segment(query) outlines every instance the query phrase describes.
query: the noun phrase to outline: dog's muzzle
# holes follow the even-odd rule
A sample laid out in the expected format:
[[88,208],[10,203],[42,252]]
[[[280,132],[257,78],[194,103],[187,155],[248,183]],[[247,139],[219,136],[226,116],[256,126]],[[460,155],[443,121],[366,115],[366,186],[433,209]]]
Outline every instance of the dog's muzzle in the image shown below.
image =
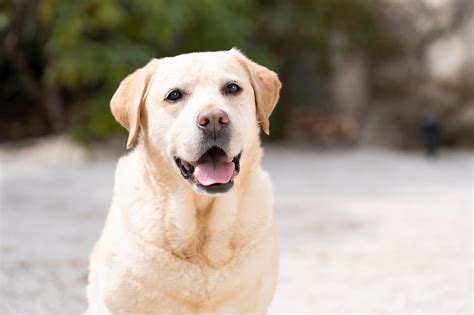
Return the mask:
[[240,172],[240,163],[241,153],[233,157],[229,156],[223,149],[217,146],[214,146],[209,149],[196,161],[186,161],[178,157],[175,157],[175,162],[180,171],[183,178],[190,181],[202,190],[208,193],[223,193],[228,191],[233,187],[234,179]]

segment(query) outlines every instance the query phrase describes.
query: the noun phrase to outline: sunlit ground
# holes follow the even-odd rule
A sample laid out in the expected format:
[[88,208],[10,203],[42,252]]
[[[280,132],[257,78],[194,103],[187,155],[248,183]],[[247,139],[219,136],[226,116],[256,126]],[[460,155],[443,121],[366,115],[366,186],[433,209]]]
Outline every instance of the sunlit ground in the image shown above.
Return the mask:
[[[428,159],[418,153],[401,153],[376,149],[335,150],[323,151],[272,145],[266,149],[264,166],[271,173],[274,183],[276,216],[279,228],[281,252],[279,284],[270,312],[429,312],[472,313],[472,268],[473,152],[443,152],[438,159]],[[85,310],[85,292],[88,258],[93,243],[99,234],[106,215],[111,196],[116,158],[113,154],[89,154],[62,138],[51,138],[33,146],[14,148],[0,147],[1,236],[0,313],[9,313],[79,313]]]

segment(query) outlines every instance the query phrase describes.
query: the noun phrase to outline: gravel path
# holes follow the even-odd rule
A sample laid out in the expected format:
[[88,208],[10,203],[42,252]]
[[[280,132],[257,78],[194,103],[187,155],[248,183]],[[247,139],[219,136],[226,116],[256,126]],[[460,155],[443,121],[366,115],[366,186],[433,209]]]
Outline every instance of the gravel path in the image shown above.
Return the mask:
[[[268,147],[263,165],[273,177],[281,250],[280,281],[270,313],[310,312],[315,313],[442,313],[473,314],[473,233],[473,152],[444,152],[438,160],[429,160],[417,154],[368,149],[341,151],[321,151]],[[101,229],[110,202],[116,158],[113,154],[100,154],[91,160],[88,153],[62,138],[51,138],[31,146],[16,148],[0,147],[0,235],[1,239],[0,314],[77,314],[85,309],[85,286],[89,252]]]

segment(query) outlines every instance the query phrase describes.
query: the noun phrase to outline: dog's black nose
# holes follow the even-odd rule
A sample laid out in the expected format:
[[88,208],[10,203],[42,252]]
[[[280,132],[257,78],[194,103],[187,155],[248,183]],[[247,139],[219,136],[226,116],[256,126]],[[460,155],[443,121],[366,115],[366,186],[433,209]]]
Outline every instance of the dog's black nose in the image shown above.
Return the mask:
[[211,109],[206,109],[200,112],[197,117],[196,121],[199,128],[208,133],[214,134],[220,131],[229,125],[229,118],[226,112],[220,109],[213,108]]

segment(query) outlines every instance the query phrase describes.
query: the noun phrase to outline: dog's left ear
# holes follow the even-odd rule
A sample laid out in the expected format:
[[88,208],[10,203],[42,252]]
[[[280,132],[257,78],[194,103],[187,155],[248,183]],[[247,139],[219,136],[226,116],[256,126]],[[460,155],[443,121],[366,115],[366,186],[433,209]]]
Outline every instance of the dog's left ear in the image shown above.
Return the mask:
[[138,135],[140,124],[140,116],[142,105],[144,102],[148,93],[151,79],[157,68],[158,59],[153,59],[148,64],[129,75],[121,82],[119,87],[113,96],[110,102],[111,111],[116,120],[125,128],[129,131],[129,135],[127,143],[127,149],[130,149],[134,144]]
[[269,118],[278,101],[280,90],[282,85],[276,73],[254,62],[246,57],[236,49],[231,49],[236,54],[239,61],[247,70],[249,74],[252,86],[254,90],[257,114],[262,130],[269,136]]

